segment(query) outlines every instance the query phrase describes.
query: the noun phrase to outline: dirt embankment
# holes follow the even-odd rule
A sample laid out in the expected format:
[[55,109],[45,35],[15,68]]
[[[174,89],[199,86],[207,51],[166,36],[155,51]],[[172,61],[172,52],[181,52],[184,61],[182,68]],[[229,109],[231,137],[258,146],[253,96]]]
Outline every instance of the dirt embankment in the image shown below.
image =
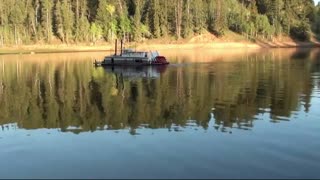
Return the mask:
[[[212,34],[208,33],[203,33],[205,34],[195,36],[191,38],[176,40],[172,38],[153,40],[147,40],[143,42],[137,43],[126,43],[125,46],[127,48],[131,48],[143,50],[159,50],[182,49],[197,49],[201,48],[210,49],[247,49],[276,48],[288,48],[311,47],[320,47],[320,43],[314,39],[309,42],[298,42],[291,39],[287,37],[283,37],[272,40],[274,41],[269,41],[256,39],[253,41],[248,41],[247,38],[238,34],[229,32],[227,35],[221,38],[218,38]],[[114,51],[114,44],[110,43],[101,42],[94,45],[90,44],[74,44],[68,45],[64,44],[46,45],[28,45],[18,46],[0,47],[0,54],[23,54],[46,53],[71,52],[102,51]]]
[[253,48],[257,49],[266,48],[289,48],[320,47],[320,42],[313,38],[308,42],[302,42],[296,41],[288,37],[281,37],[273,38],[273,40],[258,39],[248,40],[247,37],[232,32],[228,32],[224,37],[217,37],[210,33],[205,33],[201,35],[194,36],[194,37],[181,40],[153,41],[147,41],[136,46],[139,48],[164,49],[181,48],[185,49],[204,48],[211,49],[209,48],[216,49],[225,49],[248,48]]

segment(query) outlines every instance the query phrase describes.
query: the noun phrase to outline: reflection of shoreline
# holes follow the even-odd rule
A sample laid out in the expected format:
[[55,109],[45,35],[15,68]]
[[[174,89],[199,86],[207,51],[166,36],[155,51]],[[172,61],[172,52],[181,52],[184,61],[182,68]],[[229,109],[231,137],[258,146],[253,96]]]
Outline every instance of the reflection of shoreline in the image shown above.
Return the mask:
[[[16,123],[18,128],[28,129],[49,128],[59,128],[63,131],[81,132],[86,131],[94,131],[108,127],[108,129],[129,129],[133,131],[144,125],[144,128],[157,129],[163,128],[172,129],[178,127],[188,127],[188,119],[194,119],[193,125],[205,129],[212,129],[212,124],[215,124],[214,128],[223,131],[227,128],[251,129],[257,115],[265,112],[271,122],[278,122],[284,119],[289,121],[292,117],[292,112],[300,108],[307,112],[311,104],[311,96],[317,82],[313,77],[313,72],[319,72],[319,59],[315,59],[320,53],[312,51],[296,52],[294,54],[281,51],[269,51],[268,53],[258,54],[245,54],[227,63],[223,61],[215,61],[208,63],[196,63],[186,66],[175,66],[167,69],[158,78],[137,78],[136,82],[111,75],[102,68],[93,68],[90,60],[76,61],[61,61],[61,63],[43,63],[40,67],[35,63],[17,60],[18,65],[9,59],[0,64],[0,124]],[[141,70],[130,69],[140,77]],[[120,74],[128,70],[119,69]],[[178,56],[179,60],[188,57]],[[82,127],[73,129],[69,127]],[[208,117],[212,112],[212,118]],[[159,75],[159,71],[154,74]]]

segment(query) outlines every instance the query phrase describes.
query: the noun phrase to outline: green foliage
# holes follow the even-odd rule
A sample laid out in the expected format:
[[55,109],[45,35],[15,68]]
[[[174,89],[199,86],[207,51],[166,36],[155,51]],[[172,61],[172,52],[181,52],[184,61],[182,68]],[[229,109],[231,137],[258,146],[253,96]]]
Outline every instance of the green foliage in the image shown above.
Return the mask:
[[63,0],[61,10],[62,17],[63,21],[62,25],[64,30],[64,34],[66,42],[68,43],[70,38],[71,38],[73,34],[74,22],[74,14],[72,10],[71,9],[71,1],[69,0]]
[[51,0],[40,0],[39,4],[40,3],[38,7],[41,8],[41,12],[40,10],[41,15],[40,18],[41,16],[40,22],[41,20],[41,27],[38,28],[41,30],[42,30],[42,34],[45,38],[46,41],[49,42],[52,40],[52,19],[53,1]]
[[263,15],[258,15],[256,18],[255,25],[256,23],[256,29],[257,33],[263,36],[268,35],[270,33],[271,29],[267,16]]
[[83,41],[85,42],[89,40],[88,32],[90,29],[90,24],[88,20],[84,17],[81,17],[79,21],[79,25],[77,29],[76,37],[78,41],[83,42]]
[[9,18],[8,17],[10,25],[12,26],[14,30],[14,34],[15,44],[20,44],[21,40],[20,34],[21,34],[20,30],[22,25],[23,25],[24,17],[25,15],[23,13],[25,9],[24,5],[22,1],[15,1],[14,7],[18,7],[10,11]]
[[168,36],[170,27],[169,18],[169,3],[171,2],[167,1],[160,0],[159,5],[160,3],[160,9],[159,18],[160,26],[161,36],[165,36],[164,37]]
[[151,0],[151,3],[149,13],[149,18],[153,20],[151,21],[150,22],[150,26],[152,33],[153,34],[155,38],[159,38],[161,36],[160,31],[160,7],[159,0]]
[[99,26],[102,27],[103,31],[103,35],[106,40],[108,40],[112,39],[114,34],[115,34],[116,24],[116,20],[113,16],[114,11],[114,6],[108,4],[106,0],[99,0],[99,8],[98,6],[96,21]]
[[91,41],[95,43],[95,42],[101,38],[103,33],[103,29],[98,25],[96,23],[92,23],[90,29],[90,37]]
[[205,1],[206,0],[201,0],[195,1],[193,0],[191,3],[192,10],[191,11],[193,15],[193,31],[198,34],[202,32],[205,28],[206,30],[208,26],[207,23],[207,5]]
[[209,25],[209,30],[214,33],[218,36],[223,36],[227,27],[228,22],[227,21],[227,15],[228,11],[227,8],[226,4],[227,5],[226,1],[216,0],[218,1],[210,1],[209,4],[209,21],[208,19]]
[[119,31],[118,33],[120,37],[125,37],[126,35],[127,34],[132,32],[132,27],[131,22],[127,15],[121,15],[119,21],[119,25],[118,29]]
[[14,6],[17,8],[15,8],[10,11],[9,18],[9,23],[11,23],[13,25],[22,25],[25,17],[24,18],[25,14],[23,13],[25,10],[24,6],[23,1],[15,1],[15,2]]
[[54,22],[55,32],[58,38],[59,37],[64,43],[64,34],[63,21],[61,5],[61,1],[57,1],[56,6],[55,4],[54,16],[55,14],[54,18],[55,16]]
[[141,14],[142,4],[142,0],[138,0],[134,1],[132,6],[134,6],[133,21],[132,25],[133,39],[135,41],[140,41],[142,37],[141,26]]
[[190,0],[186,0],[188,1],[185,3],[183,12],[184,16],[183,15],[182,30],[183,30],[182,35],[185,39],[186,38],[192,35],[193,33],[193,21],[192,23],[193,16],[192,11],[191,2]]
[[147,26],[143,24],[141,26],[141,30],[140,28],[142,35],[144,35],[146,37],[151,37],[151,33],[148,26]]
[[310,40],[310,29],[311,29],[310,25],[306,22],[303,21],[301,22],[300,23],[296,25],[291,28],[290,35],[294,38],[302,41],[306,41]]
[[95,42],[102,35],[105,40],[112,41],[116,38],[125,38],[129,40],[139,41],[145,38],[158,38],[170,36],[187,38],[195,34],[200,34],[204,31],[209,31],[214,33],[219,36],[223,36],[226,31],[230,30],[248,37],[259,38],[270,38],[275,36],[286,35],[290,35],[295,38],[307,40],[312,29],[316,33],[320,33],[320,21],[319,6],[315,6],[312,0],[299,1],[287,0],[2,0],[0,3],[0,45],[13,44],[24,44],[32,42],[40,42],[44,41],[49,42],[54,39],[59,39],[63,42],[85,42],[90,41]]
[[75,19],[76,22],[75,27],[75,40],[78,42],[85,42],[89,41],[90,37],[90,36],[88,33],[90,29],[90,24],[88,18],[87,19],[88,13],[88,9],[87,2],[82,0],[76,0]]

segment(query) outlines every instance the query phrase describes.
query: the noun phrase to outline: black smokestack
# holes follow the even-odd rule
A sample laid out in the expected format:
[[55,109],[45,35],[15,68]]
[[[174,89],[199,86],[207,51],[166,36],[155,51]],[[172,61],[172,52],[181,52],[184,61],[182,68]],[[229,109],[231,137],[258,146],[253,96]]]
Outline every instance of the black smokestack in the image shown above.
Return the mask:
[[122,57],[123,47],[123,40],[121,38],[121,50],[120,54]]
[[117,55],[117,38],[115,41],[115,55]]

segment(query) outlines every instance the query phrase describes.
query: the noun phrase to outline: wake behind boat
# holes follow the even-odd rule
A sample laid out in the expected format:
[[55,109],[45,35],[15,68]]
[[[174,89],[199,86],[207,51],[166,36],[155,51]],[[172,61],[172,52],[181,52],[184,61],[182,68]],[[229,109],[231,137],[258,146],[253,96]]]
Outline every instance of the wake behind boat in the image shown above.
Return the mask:
[[103,60],[99,62],[95,61],[94,65],[107,66],[133,66],[154,65],[165,65],[169,64],[169,63],[164,56],[160,56],[158,52],[156,51],[136,51],[132,49],[123,49],[123,42],[121,39],[121,47],[120,54],[117,54],[117,41],[116,39],[115,48],[115,53],[114,55],[106,56]]

